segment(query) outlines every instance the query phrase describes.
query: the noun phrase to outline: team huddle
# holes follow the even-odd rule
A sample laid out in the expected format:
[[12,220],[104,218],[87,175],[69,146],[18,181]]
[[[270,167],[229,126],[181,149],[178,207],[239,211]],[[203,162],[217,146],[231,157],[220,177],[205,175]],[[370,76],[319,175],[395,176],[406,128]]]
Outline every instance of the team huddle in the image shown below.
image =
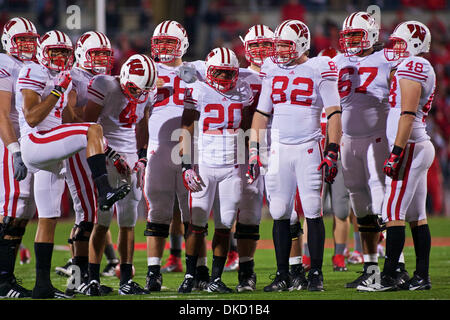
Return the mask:
[[[307,25],[297,20],[285,20],[273,31],[265,25],[252,26],[242,40],[250,67],[240,68],[235,52],[225,47],[214,48],[203,61],[184,62],[182,58],[189,46],[186,30],[176,21],[164,21],[155,28],[151,41],[151,57],[141,54],[132,55],[123,63],[118,76],[111,75],[113,52],[110,41],[102,32],[85,32],[74,45],[66,34],[56,29],[39,36],[32,22],[24,18],[13,18],[6,23],[0,40],[7,54],[0,54],[0,160],[2,181],[0,199],[0,298],[69,298],[77,294],[96,296],[109,294],[113,289],[100,283],[100,265],[113,215],[117,214],[120,281],[119,295],[147,294],[162,289],[161,260],[177,207],[184,227],[186,273],[178,289],[179,294],[198,290],[217,293],[234,292],[222,280],[232,233],[237,240],[239,263],[237,292],[256,291],[255,255],[263,205],[266,200],[273,223],[273,238],[276,260],[276,277],[262,289],[266,292],[299,290],[324,291],[322,268],[325,239],[323,216],[324,185],[336,196],[333,187],[346,191],[360,231],[364,260],[362,275],[345,287],[363,291],[412,290],[432,289],[428,271],[431,240],[425,210],[427,172],[434,158],[434,148],[426,131],[425,121],[433,100],[436,79],[433,67],[423,56],[429,51],[431,38],[428,28],[420,22],[409,21],[398,24],[384,48],[378,43],[379,27],[374,18],[366,12],[356,12],[346,17],[340,36],[340,51],[321,52],[317,57],[309,58],[311,35]],[[81,271],[81,283],[62,292],[53,286],[50,277],[56,222],[61,215],[61,199],[67,183],[73,202],[76,221],[70,235],[72,261]],[[38,226],[35,237],[36,283],[31,291],[17,283],[14,273],[16,255],[28,222],[38,212]],[[134,231],[140,202],[145,203],[148,212],[146,230],[148,268],[145,287],[133,281]],[[405,220],[410,223],[416,254],[416,269],[411,279],[404,268]],[[305,216],[310,262],[310,271],[303,269],[301,254],[294,254],[295,242],[303,232],[298,219]],[[377,244],[382,230],[386,230],[386,257],[379,281],[373,275],[378,266]],[[214,221],[211,272],[208,267],[206,237],[210,214]]]

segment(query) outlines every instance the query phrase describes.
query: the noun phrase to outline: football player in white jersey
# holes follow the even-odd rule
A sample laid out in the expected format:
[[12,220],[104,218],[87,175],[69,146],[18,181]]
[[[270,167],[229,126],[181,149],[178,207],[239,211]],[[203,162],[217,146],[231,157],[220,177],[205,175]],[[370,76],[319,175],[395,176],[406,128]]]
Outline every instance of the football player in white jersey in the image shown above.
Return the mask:
[[11,18],[4,26],[1,38],[2,46],[6,53],[0,53],[0,178],[1,182],[0,189],[0,298],[22,298],[31,296],[31,291],[24,288],[17,283],[14,274],[14,268],[17,250],[23,237],[28,220],[33,217],[35,210],[32,187],[33,181],[33,175],[29,173],[23,162],[18,141],[20,135],[19,130],[18,115],[15,105],[15,99],[16,83],[20,69],[35,58],[36,48],[36,41],[39,36],[33,23],[26,18]]
[[[258,177],[252,184],[247,184],[245,175],[248,167],[248,150],[246,147],[246,163],[240,165],[242,182],[243,186],[242,197],[239,207],[236,224],[236,229],[234,236],[237,240],[237,249],[239,257],[238,272],[238,277],[239,283],[236,288],[237,292],[252,291],[256,289],[256,275],[254,272],[254,256],[259,236],[259,227],[263,202],[264,192],[264,181],[263,176]],[[251,125],[251,120],[256,109],[261,91],[261,78],[259,73],[264,60],[273,55],[273,32],[269,27],[259,24],[249,28],[244,38],[240,37],[245,49],[245,56],[250,65],[246,69],[241,68],[239,72],[239,78],[248,83],[253,92],[254,103],[249,107],[244,109],[246,115],[243,117],[249,121],[241,126],[245,130],[249,129]]]
[[64,160],[83,149],[87,149],[86,154],[99,195],[99,206],[106,210],[130,191],[129,184],[124,184],[115,190],[109,184],[106,170],[105,157],[103,153],[103,134],[101,126],[92,123],[62,124],[62,113],[67,104],[67,93],[71,91],[72,83],[69,71],[72,66],[73,56],[73,46],[68,36],[62,32],[55,30],[46,33],[37,42],[37,59],[40,64],[29,64],[22,67],[18,77],[16,97],[16,107],[19,114],[21,150],[24,162],[29,170],[34,173],[34,192],[39,220],[35,240],[36,268],[36,283],[32,293],[32,298],[64,298],[69,297],[53,287],[50,278],[50,271],[56,220],[60,215],[60,203],[65,184],[64,174],[66,170]]
[[[388,101],[389,93],[389,84],[395,68],[398,62],[391,62],[386,59],[382,50],[376,50],[376,44],[378,40],[379,28],[374,18],[366,12],[354,12],[343,21],[343,28],[340,34],[341,53],[333,59],[339,70],[339,91],[342,109],[342,123],[343,135],[341,143],[341,159],[344,183],[348,190],[352,207],[356,216],[363,246],[364,262],[363,273],[355,280],[346,284],[346,288],[355,288],[367,280],[371,281],[371,274],[378,265],[377,245],[382,228],[381,219],[381,212],[385,188],[383,172],[383,162],[389,154],[389,148],[386,133],[386,124],[389,107]],[[406,276],[406,272],[402,266],[402,271],[398,276]]]
[[[212,244],[213,252],[213,258],[211,274],[211,280],[206,291],[222,293],[233,292],[222,282],[221,277],[225,264],[229,247],[229,237],[231,228],[235,220],[242,193],[242,181],[239,161],[244,161],[244,157],[239,158],[238,154],[243,152],[243,144],[239,145],[239,141],[243,140],[240,127],[243,117],[243,109],[252,104],[253,100],[253,93],[248,83],[239,79],[239,64],[234,52],[227,48],[221,47],[211,50],[206,59],[206,82],[197,81],[186,88],[182,121],[183,132],[180,138],[181,145],[180,154],[182,159],[183,177],[185,185],[190,191],[189,207],[190,211],[190,219],[188,235],[186,242],[186,274],[183,282],[177,291],[181,293],[190,293],[193,288],[197,261],[207,229],[208,218],[217,196],[220,210],[214,212],[215,231]],[[196,120],[198,120],[198,165],[192,166],[191,140],[193,136]]]
[[[128,181],[131,187],[131,192],[124,198],[115,204],[119,228],[118,247],[120,258],[120,281],[119,294],[124,295],[149,293],[132,280],[133,259],[134,251],[134,229],[137,218],[137,208],[142,195],[143,181],[143,171],[146,163],[145,154],[141,151],[147,143],[147,119],[145,115],[148,111],[148,105],[153,104],[157,74],[156,63],[146,55],[134,54],[121,67],[120,76],[96,75],[88,85],[88,100],[84,117],[85,121],[98,122],[104,129],[103,133],[108,142],[109,147],[120,154],[132,170],[118,171],[113,162],[108,165],[112,185],[120,184],[123,180]],[[86,294],[91,295],[101,295],[100,286],[100,267],[105,241],[105,237],[113,216],[114,209],[107,212],[99,212],[90,240],[89,255],[89,282]]]
[[[180,68],[187,64],[181,60],[189,45],[186,31],[181,24],[172,20],[167,20],[160,23],[155,29],[151,41],[151,49],[152,57],[157,61],[158,79],[162,84],[157,91],[157,99],[150,111],[149,123],[148,163],[145,179],[145,194],[149,206],[147,227],[145,233],[147,237],[147,249],[148,269],[146,287],[149,291],[160,291],[162,283],[161,264],[166,239],[169,234],[169,227],[172,221],[174,203],[177,196],[179,207],[186,232],[189,219],[188,192],[183,183],[180,165],[172,161],[172,154],[178,144],[176,133],[180,127],[186,83],[178,76]],[[199,282],[205,284],[209,282],[209,274],[206,264],[206,243],[205,241],[197,273]],[[187,63],[194,68],[196,63]],[[205,62],[199,61],[200,66]]]
[[[431,283],[429,275],[429,260],[431,245],[431,237],[426,215],[427,172],[433,161],[435,154],[435,149],[426,130],[425,120],[431,108],[436,86],[436,76],[433,68],[429,61],[423,57],[430,50],[431,34],[426,25],[417,21],[406,21],[396,27],[390,38],[393,43],[385,48],[386,58],[395,60],[404,59],[399,65],[392,80],[389,101],[391,108],[389,112],[387,131],[391,153],[385,160],[383,170],[386,175],[386,192],[384,198],[382,214],[387,227],[386,248],[386,257],[380,283],[375,283],[369,287],[361,287],[365,291],[386,291],[397,290],[401,288],[411,290],[431,290]],[[414,244],[416,256],[416,269],[412,278],[400,287],[396,279],[397,262],[403,249],[405,238],[405,221],[409,221]]]
[[[86,150],[84,149],[78,153],[66,160],[66,181],[74,204],[75,218],[75,224],[71,231],[69,242],[71,244],[72,260],[72,264],[79,267],[84,280],[79,288],[74,288],[75,293],[83,293],[83,289],[87,286],[88,260],[89,238],[93,228],[94,221],[97,211],[97,198],[91,172],[86,159]],[[80,36],[76,43],[75,52],[76,64],[70,71],[73,89],[68,94],[70,108],[64,109],[69,111],[73,110],[72,115],[68,112],[63,112],[63,123],[70,123],[82,122],[84,110],[88,100],[88,92],[87,88],[89,83],[96,74],[110,74],[113,62],[113,53],[109,39],[102,32],[89,31]],[[60,266],[58,270],[62,270]]]
[[[323,177],[322,168],[325,168],[325,180],[332,182],[336,174],[336,164],[341,132],[339,98],[337,84],[337,69],[329,57],[317,57],[309,59],[307,55],[310,47],[310,35],[308,27],[299,20],[286,20],[279,25],[275,31],[275,54],[272,59],[266,59],[260,72],[265,75],[258,106],[253,118],[250,140],[249,183],[259,175],[259,162],[258,145],[260,130],[265,129],[272,112],[271,141],[270,152],[265,180],[270,212],[274,220],[273,235],[277,264],[277,274],[273,282],[264,288],[265,292],[290,290],[292,287],[289,275],[289,255],[291,248],[290,221],[297,186],[308,226],[308,243],[311,255],[311,269],[308,275],[308,291],[323,291],[322,269],[325,234],[322,216],[321,195]],[[321,136],[320,115],[324,106],[328,116],[329,142],[325,149],[325,157],[323,158],[320,143]]]

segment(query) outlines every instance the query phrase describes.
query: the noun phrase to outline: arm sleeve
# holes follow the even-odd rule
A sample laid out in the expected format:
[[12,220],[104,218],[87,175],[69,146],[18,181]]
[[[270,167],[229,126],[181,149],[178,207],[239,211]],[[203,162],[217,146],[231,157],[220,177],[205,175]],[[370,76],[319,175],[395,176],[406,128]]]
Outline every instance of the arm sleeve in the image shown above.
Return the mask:
[[424,83],[427,81],[429,72],[430,72],[431,66],[427,60],[421,59],[417,59],[416,57],[412,57],[405,60],[399,65],[397,69],[396,76],[398,80],[403,79],[413,80],[417,82]]
[[89,83],[88,86],[87,90],[88,94],[88,100],[90,100],[99,105],[104,106],[105,98],[105,97],[104,93],[107,92],[107,81],[101,76],[94,76]]
[[30,64],[22,67],[19,73],[17,83],[17,90],[19,91],[23,89],[29,89],[34,91],[40,95],[42,95],[46,86],[48,78],[47,74],[42,71],[42,69],[38,68],[38,65]]
[[273,110],[273,104],[271,96],[272,84],[271,86],[272,77],[264,77],[262,81],[262,87],[261,92],[258,103],[256,109],[262,112],[267,114],[271,114]]

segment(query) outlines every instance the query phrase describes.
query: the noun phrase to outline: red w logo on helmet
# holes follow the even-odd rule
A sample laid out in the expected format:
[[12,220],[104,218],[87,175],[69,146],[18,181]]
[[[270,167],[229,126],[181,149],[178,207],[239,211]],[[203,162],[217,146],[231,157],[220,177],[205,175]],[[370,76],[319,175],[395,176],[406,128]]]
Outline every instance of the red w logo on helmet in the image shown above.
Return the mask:
[[127,63],[127,66],[129,66],[129,72],[130,74],[143,76],[145,73],[144,67],[139,59],[133,59]]
[[426,35],[426,31],[422,26],[415,24],[408,24],[407,26],[410,31],[412,34],[412,38],[418,38],[422,41],[424,41]]
[[290,26],[300,37],[304,37],[308,39],[309,38],[309,34],[308,31],[303,25],[299,24],[291,24]]

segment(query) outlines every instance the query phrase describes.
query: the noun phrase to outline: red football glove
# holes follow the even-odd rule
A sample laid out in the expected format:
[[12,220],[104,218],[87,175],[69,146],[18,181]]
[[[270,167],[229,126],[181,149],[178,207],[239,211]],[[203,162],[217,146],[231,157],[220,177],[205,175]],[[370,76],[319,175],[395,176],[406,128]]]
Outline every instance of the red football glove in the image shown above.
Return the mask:
[[401,159],[403,155],[403,148],[396,146],[395,145],[389,157],[385,160],[383,168],[383,172],[388,176],[392,178],[397,175],[400,168],[399,164]]
[[258,177],[260,174],[260,168],[262,165],[260,161],[258,149],[258,144],[252,143],[249,149],[249,162],[248,169],[246,174],[247,182],[248,184],[252,184]]
[[60,72],[54,81],[55,85],[54,89],[62,93],[63,93],[66,91],[72,80],[71,76],[69,72]]
[[108,146],[106,150],[105,154],[112,162],[116,168],[119,174],[123,175],[124,176],[128,176],[131,174],[131,170],[124,158],[118,153],[110,147]]
[[317,170],[321,170],[323,167],[325,170],[325,182],[332,184],[333,183],[338,171],[337,166],[339,147],[338,145],[334,143],[330,143],[326,148],[325,152],[324,153],[324,157]]
[[133,170],[133,172],[136,172],[137,178],[137,187],[142,189],[144,185],[145,173],[145,171],[147,163],[147,158],[140,158],[135,164]]
[[183,182],[186,189],[192,192],[197,192],[202,190],[201,182],[199,177],[195,171],[191,166],[192,165],[182,163],[182,172]]

